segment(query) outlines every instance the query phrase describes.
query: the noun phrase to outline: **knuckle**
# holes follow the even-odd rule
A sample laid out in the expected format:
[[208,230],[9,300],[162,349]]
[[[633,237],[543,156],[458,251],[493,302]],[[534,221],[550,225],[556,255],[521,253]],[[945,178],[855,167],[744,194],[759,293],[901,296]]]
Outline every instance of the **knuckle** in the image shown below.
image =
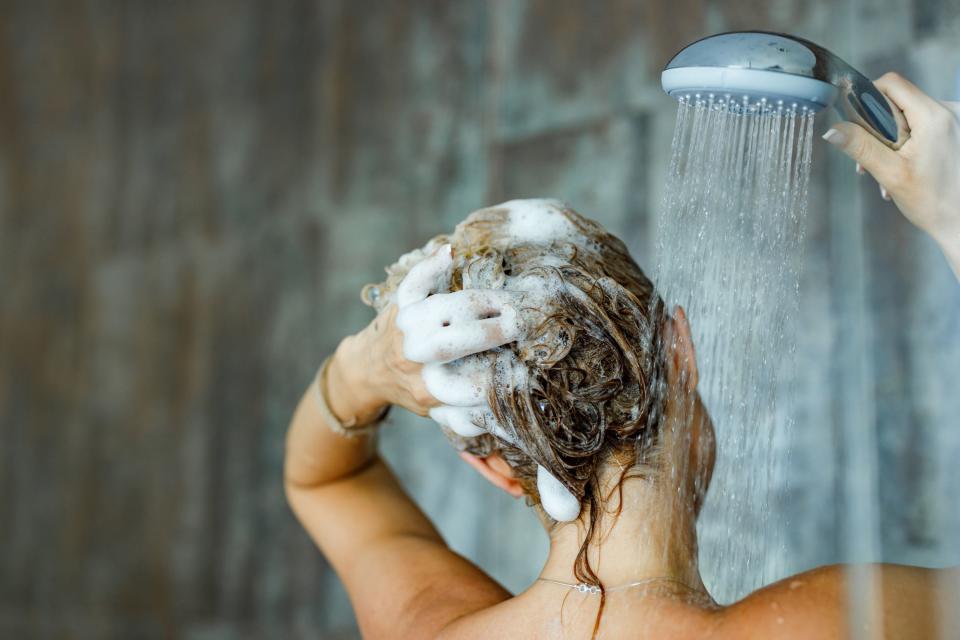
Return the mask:
[[862,165],[867,166],[869,165],[872,158],[872,150],[865,139],[861,136],[855,134],[850,142],[848,148],[852,156],[858,159]]
[[885,73],[876,80],[875,83],[881,90],[893,86],[902,85],[905,80],[900,74],[894,71],[890,71]]
[[424,407],[428,407],[436,404],[434,397],[423,387],[418,385],[417,389],[414,389],[413,396],[415,402],[419,405]]

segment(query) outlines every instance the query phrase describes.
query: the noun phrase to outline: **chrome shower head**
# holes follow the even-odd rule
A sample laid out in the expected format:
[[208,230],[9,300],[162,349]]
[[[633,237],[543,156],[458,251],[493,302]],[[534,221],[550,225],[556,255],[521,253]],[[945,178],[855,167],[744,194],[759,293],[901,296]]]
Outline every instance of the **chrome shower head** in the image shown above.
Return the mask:
[[677,53],[666,66],[661,77],[662,88],[670,95],[678,99],[698,96],[749,102],[765,100],[767,105],[783,105],[816,112],[833,104],[845,118],[863,127],[889,147],[897,150],[910,136],[901,111],[881,93],[873,83],[840,58],[815,43],[787,34],[758,31],[744,31],[713,35],[690,44]]

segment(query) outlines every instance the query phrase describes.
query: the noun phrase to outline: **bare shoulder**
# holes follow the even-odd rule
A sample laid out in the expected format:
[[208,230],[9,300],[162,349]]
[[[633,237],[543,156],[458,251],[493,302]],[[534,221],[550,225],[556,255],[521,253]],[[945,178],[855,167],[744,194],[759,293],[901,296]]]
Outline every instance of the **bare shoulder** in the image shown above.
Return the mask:
[[765,587],[728,607],[720,614],[717,631],[718,638],[740,638],[744,639],[761,638],[779,639],[806,638],[840,638],[845,636],[846,626],[845,608],[846,576],[842,566],[834,565],[819,568],[795,575]]
[[850,581],[852,572],[859,571],[878,596],[878,618],[870,622],[872,637],[907,639],[912,638],[955,637],[943,634],[948,616],[944,610],[943,586],[946,581],[955,581],[955,570],[937,570],[890,564],[874,564],[855,567],[844,565],[830,565],[792,576],[757,591],[723,611],[718,626],[718,638],[843,638],[848,636],[848,596],[858,583]]
[[[629,598],[627,593],[608,600],[600,622],[600,636],[617,640],[634,640],[650,638],[729,640],[750,640],[836,639],[848,637],[848,593],[852,584],[850,566],[830,565],[794,575],[758,590],[740,601],[719,610],[702,609],[676,601]],[[950,618],[941,607],[957,594],[960,583],[960,570],[932,570],[906,566],[877,564],[862,567],[876,582],[882,596],[882,619],[870,633],[870,637],[905,639],[960,637],[955,626],[948,626],[948,619],[960,620],[960,615]],[[597,613],[597,601],[575,595],[567,599],[557,599],[556,594],[534,589],[475,610],[445,626],[439,637],[450,640],[497,637],[549,638],[565,634],[569,637],[590,637]]]
[[[632,597],[626,592],[608,599],[601,618],[598,636],[615,640],[645,640],[653,638],[671,638],[677,640],[758,640],[840,638],[844,622],[840,599],[843,592],[843,572],[840,568],[824,567],[773,584],[732,605],[718,610],[702,608],[679,600]],[[471,640],[484,637],[548,638],[561,636],[589,638],[597,615],[597,600],[574,595],[560,600],[553,594],[540,598],[534,590],[461,618],[444,630],[443,640]]]

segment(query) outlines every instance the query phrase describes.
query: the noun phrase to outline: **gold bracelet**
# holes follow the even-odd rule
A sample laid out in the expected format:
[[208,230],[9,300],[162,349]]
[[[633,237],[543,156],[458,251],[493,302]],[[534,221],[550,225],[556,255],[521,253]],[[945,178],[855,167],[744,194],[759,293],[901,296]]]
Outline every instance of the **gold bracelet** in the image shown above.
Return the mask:
[[325,392],[327,373],[332,356],[328,356],[321,365],[317,373],[314,386],[316,390],[315,396],[322,416],[332,430],[339,435],[350,438],[375,433],[389,412],[390,404],[385,408],[378,417],[369,424],[361,427],[357,427],[357,418],[353,417],[348,422],[341,422],[330,409]]

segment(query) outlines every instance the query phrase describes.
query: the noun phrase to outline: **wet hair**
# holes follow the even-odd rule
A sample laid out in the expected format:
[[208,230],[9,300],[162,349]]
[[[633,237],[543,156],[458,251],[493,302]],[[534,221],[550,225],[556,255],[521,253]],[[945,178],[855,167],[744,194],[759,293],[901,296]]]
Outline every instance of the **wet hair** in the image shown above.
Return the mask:
[[538,504],[537,465],[542,465],[580,500],[582,513],[588,513],[587,534],[576,559],[573,574],[582,582],[601,586],[587,556],[607,496],[602,495],[600,471],[613,458],[624,470],[615,488],[619,491],[627,474],[645,475],[654,467],[666,392],[666,365],[662,335],[667,314],[663,302],[622,241],[595,222],[562,205],[557,207],[573,232],[534,242],[512,232],[509,205],[478,210],[457,226],[453,234],[439,236],[388,269],[388,281],[365,289],[364,300],[379,308],[387,305],[392,291],[413,264],[442,244],[450,242],[456,261],[449,289],[500,287],[504,281],[535,277],[549,293],[549,305],[521,310],[535,320],[526,339],[497,348],[511,350],[526,370],[527,376],[498,378],[487,398],[496,419],[516,437],[515,445],[488,434],[465,439],[444,428],[448,438],[459,448],[481,457],[497,452],[509,463],[532,505]]

